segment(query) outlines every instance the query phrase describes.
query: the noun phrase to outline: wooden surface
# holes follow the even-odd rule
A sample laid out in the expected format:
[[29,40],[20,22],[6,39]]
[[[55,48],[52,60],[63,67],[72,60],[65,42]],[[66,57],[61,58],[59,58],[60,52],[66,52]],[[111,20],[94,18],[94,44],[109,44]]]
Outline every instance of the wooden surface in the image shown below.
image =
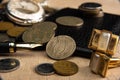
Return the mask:
[[[10,58],[15,58],[20,60],[20,65],[19,69],[16,70],[12,72],[6,73],[0,73],[1,77],[2,75],[3,80],[120,80],[120,67],[115,68],[111,69],[108,70],[107,76],[106,78],[102,78],[101,76],[94,74],[91,72],[88,66],[90,61],[91,60],[80,57],[74,57],[72,56],[65,60],[68,60],[74,62],[79,66],[79,70],[77,74],[70,76],[61,76],[56,74],[48,76],[43,76],[36,73],[34,69],[38,64],[43,63],[49,62],[52,63],[56,61],[57,60],[50,59],[47,55],[45,51],[38,51],[22,50],[18,50],[16,53],[10,56],[0,56],[0,59],[5,58],[12,57]],[[120,2],[117,0],[50,0],[48,1],[49,5],[50,6],[59,9],[66,7],[71,7],[76,8],[83,2],[89,1],[93,1],[102,3],[104,12],[120,15]],[[120,41],[115,56],[120,56]]]

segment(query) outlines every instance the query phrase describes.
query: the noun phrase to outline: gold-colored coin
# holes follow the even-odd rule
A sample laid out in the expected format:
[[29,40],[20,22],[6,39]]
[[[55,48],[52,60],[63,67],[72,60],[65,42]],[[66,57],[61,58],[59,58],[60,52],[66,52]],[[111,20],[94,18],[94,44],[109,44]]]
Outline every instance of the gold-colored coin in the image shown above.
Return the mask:
[[70,57],[74,52],[76,48],[76,44],[74,40],[74,39],[69,36],[63,35],[59,35],[61,36],[57,36],[51,39],[48,43],[46,47],[46,51],[48,56],[54,59],[64,59]]
[[6,31],[14,27],[13,23],[9,22],[0,22],[0,31]]
[[76,27],[81,27],[82,24],[83,26],[84,21],[80,18],[72,16],[61,16],[63,17],[58,17],[56,20],[57,23],[65,26]]
[[57,25],[55,23],[51,22],[40,22],[42,23],[35,24],[32,26],[33,27],[24,32],[22,38],[24,42],[28,42],[39,43],[45,43],[49,41],[55,34],[55,30],[57,27]]
[[67,76],[72,75],[78,72],[78,67],[75,63],[70,61],[66,61],[62,60],[63,61],[58,61],[54,63],[53,64],[53,68],[55,69],[56,73],[61,74],[59,75]]
[[27,28],[23,27],[15,27],[13,28],[8,30],[7,33],[9,36],[13,37],[17,37],[21,35]]

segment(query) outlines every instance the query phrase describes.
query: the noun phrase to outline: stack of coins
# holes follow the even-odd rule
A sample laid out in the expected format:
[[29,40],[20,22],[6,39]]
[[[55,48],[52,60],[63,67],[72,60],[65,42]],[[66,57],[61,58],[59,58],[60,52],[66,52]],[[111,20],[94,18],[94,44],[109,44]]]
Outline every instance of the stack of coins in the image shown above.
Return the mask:
[[[82,27],[82,26],[84,23],[83,19],[78,17],[72,16],[63,16],[56,18],[56,22],[58,26],[56,33],[56,35],[66,35],[70,36],[74,39],[77,40],[78,39],[79,31]],[[77,42],[77,41],[76,40],[76,42]]]
[[78,71],[78,67],[75,63],[70,61],[62,60],[63,61],[59,61],[52,63],[54,64],[50,63],[43,63],[37,66],[35,69],[36,72],[42,75],[50,75],[55,73],[63,76],[68,76],[76,74]]
[[82,11],[85,16],[99,17],[103,17],[104,15],[103,11],[102,10],[102,5],[99,3],[91,2],[88,2],[84,3],[79,6],[79,10]]
[[72,27],[81,28],[83,24],[83,20],[80,18],[72,16],[61,16],[63,17],[58,17],[56,20],[57,23],[68,27]]

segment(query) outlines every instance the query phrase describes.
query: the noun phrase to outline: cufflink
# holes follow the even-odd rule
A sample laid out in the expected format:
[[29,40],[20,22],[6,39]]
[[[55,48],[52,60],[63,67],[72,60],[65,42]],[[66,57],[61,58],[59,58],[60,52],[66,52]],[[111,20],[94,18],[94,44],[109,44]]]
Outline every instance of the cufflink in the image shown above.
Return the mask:
[[112,32],[105,30],[103,30],[93,29],[92,35],[89,42],[88,48],[95,50],[96,50],[105,54],[109,56],[111,56],[116,52],[116,48],[119,40],[119,36],[118,36],[114,34],[112,34]]
[[106,77],[108,69],[111,68],[118,67],[120,64],[120,58],[116,58],[116,57],[111,58],[106,55],[101,53],[102,52],[97,52],[93,53],[91,58],[89,66],[91,70],[93,73],[101,75],[102,77]]

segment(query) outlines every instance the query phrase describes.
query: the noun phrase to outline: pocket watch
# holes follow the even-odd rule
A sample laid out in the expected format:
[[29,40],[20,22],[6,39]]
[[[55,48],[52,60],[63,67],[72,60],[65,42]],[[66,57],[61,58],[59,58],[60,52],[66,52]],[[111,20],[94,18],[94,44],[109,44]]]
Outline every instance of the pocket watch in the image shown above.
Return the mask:
[[8,11],[6,11],[9,18],[13,19],[14,23],[16,19],[18,24],[20,20],[20,23],[22,20],[22,24],[21,22],[20,24],[24,25],[36,23],[42,21],[44,18],[44,14],[45,14],[44,10],[41,5],[40,3],[34,3],[33,1],[27,0],[10,0],[7,5],[6,10]]

